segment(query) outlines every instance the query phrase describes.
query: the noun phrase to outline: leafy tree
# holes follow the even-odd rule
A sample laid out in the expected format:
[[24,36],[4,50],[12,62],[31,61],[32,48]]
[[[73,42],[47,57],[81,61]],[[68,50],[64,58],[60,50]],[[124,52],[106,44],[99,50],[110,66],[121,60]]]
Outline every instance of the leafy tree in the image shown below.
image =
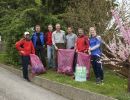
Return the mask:
[[15,43],[22,37],[24,32],[27,31],[33,32],[32,28],[37,24],[41,25],[43,31],[45,32],[46,29],[48,24],[53,24],[53,25],[58,22],[62,24],[63,24],[62,20],[58,19],[58,17],[49,13],[48,14],[43,11],[47,9],[43,7],[42,2],[39,1],[41,0],[1,0],[0,3],[0,32],[1,32],[3,36],[5,41],[6,41],[5,46],[6,44],[7,59],[6,59],[8,63],[15,64],[15,65],[18,64],[19,60],[19,57],[17,52],[15,48]]
[[55,15],[58,14],[64,13],[65,10],[67,6],[69,0],[42,0],[42,3],[44,7],[45,5],[47,9],[45,10],[49,13],[51,13]]
[[110,12],[112,4],[113,6],[114,4],[114,0],[110,1],[112,0],[70,0],[69,3],[69,5],[67,9],[66,10],[66,14],[64,14],[65,20],[66,21],[68,25],[72,25],[73,26],[77,29],[78,27],[82,27],[87,30],[88,30],[90,26],[96,26],[97,28],[98,33],[100,34],[104,32],[107,27],[109,22],[110,22],[111,18],[112,17]]
[[0,0],[0,32],[3,36],[6,42],[6,48],[8,59],[6,60],[10,63],[17,64],[18,60],[18,54],[16,51],[15,46],[15,42],[20,39],[25,31],[30,31],[32,34],[32,29],[36,24],[40,24],[42,28],[42,31],[46,32],[47,26],[48,24],[52,24],[55,25],[55,23],[61,23],[64,29],[65,29],[66,24],[74,26],[74,28],[82,27],[86,29],[87,30],[91,25],[95,25],[97,28],[99,33],[103,33],[107,26],[111,18],[111,14],[109,14],[111,5],[115,4],[114,3],[109,1],[103,0]]

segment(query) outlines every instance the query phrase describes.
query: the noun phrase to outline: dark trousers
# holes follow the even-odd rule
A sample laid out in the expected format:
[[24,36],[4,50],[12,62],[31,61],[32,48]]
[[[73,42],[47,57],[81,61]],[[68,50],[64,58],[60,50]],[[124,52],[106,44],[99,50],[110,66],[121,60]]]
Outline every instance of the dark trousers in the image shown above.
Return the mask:
[[73,72],[75,72],[77,61],[77,56],[78,56],[77,52],[75,52],[73,62]]
[[41,48],[36,48],[35,50],[36,54],[40,59],[45,67],[46,67],[46,62],[44,49],[43,47],[39,47]]
[[93,55],[91,57],[91,62],[93,67],[94,73],[96,78],[100,78],[102,81],[104,79],[104,75],[102,65],[102,63],[99,56]]
[[23,78],[25,79],[29,79],[28,76],[28,66],[30,63],[30,56],[23,56],[21,57],[22,59],[22,65],[23,69],[22,67],[23,71]]

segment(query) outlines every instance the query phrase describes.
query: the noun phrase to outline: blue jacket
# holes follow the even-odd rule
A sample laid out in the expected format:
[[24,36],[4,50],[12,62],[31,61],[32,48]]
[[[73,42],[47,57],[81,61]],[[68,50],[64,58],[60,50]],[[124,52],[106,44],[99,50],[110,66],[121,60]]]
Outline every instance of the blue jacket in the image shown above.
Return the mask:
[[91,51],[91,55],[94,55],[101,56],[102,52],[101,49],[101,45],[102,41],[101,40],[96,37],[98,36],[94,37],[90,37],[89,43],[90,41],[90,47],[93,48],[93,47],[98,45],[100,46]]
[[[34,45],[35,49],[36,48],[36,44],[37,38],[36,32],[34,32],[32,36],[32,41]],[[41,44],[44,45],[44,43],[45,37],[43,32],[40,32],[40,36]]]

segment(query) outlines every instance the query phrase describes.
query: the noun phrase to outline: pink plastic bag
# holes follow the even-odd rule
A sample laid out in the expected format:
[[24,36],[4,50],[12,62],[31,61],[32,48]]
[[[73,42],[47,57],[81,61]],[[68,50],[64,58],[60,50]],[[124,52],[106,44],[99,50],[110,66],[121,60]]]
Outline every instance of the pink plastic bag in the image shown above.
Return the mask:
[[[90,55],[84,54],[86,53],[78,52],[77,63],[76,67],[87,67],[86,68],[87,72],[86,70],[87,74],[86,72],[87,76],[87,79],[91,78],[90,77],[90,60],[91,62],[90,57],[91,59]],[[78,65],[79,66],[77,66],[77,65]]]
[[30,58],[32,67],[32,73],[39,74],[46,72],[46,68],[45,70],[44,66],[38,56],[34,54],[30,54]]
[[67,74],[70,75],[74,74],[73,73],[73,63],[74,55],[75,51],[70,49],[59,49],[58,52],[58,71],[56,72],[61,73]]

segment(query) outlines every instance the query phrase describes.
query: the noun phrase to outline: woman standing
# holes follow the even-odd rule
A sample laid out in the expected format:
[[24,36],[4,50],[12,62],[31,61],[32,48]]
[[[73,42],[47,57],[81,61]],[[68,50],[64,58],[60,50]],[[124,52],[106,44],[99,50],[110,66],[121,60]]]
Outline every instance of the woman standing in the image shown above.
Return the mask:
[[89,50],[91,53],[91,58],[92,60],[91,61],[93,68],[96,79],[96,83],[99,84],[103,82],[104,77],[102,65],[101,58],[102,53],[101,48],[101,38],[99,35],[98,37],[96,31],[95,27],[90,27],[89,31],[90,35],[90,46]]

